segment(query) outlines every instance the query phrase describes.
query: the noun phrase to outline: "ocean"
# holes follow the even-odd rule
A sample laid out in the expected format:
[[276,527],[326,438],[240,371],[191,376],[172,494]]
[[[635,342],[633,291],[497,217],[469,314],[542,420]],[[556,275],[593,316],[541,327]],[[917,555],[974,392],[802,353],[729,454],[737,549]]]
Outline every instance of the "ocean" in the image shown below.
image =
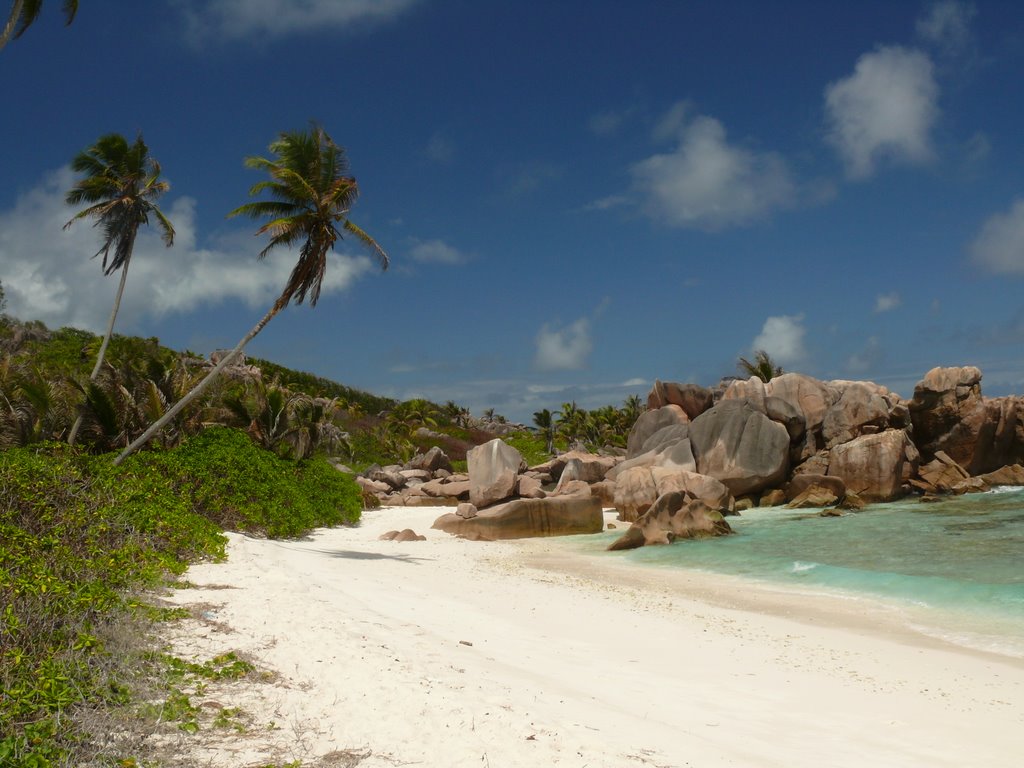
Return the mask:
[[577,542],[587,554],[619,558],[641,567],[694,569],[743,577],[781,588],[876,600],[898,613],[912,629],[963,646],[1024,658],[1024,488],[1006,487],[983,493],[953,497],[927,504],[915,499],[876,505],[838,517],[820,517],[815,510],[792,510],[779,507],[749,510],[727,519],[737,534],[713,539],[689,541],[622,552],[598,553],[622,533],[622,528]]

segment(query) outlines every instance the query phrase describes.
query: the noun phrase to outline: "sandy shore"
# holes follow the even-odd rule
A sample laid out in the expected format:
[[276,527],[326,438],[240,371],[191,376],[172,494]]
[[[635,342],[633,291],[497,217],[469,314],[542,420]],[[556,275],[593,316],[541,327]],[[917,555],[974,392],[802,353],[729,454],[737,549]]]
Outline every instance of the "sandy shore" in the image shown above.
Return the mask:
[[[1018,767],[1024,754],[1024,661],[956,649],[901,629],[860,602],[770,592],[692,572],[666,576],[562,554],[552,541],[472,543],[428,529],[443,508],[410,508],[369,511],[358,528],[322,530],[303,542],[272,542],[231,534],[228,563],[194,566],[185,576],[196,588],[174,591],[172,603],[197,606],[205,619],[185,622],[169,631],[168,641],[177,655],[202,661],[229,650],[245,653],[263,669],[277,673],[274,682],[234,685],[223,705],[242,708],[249,720],[244,734],[203,731],[180,739],[199,765],[253,766],[301,760],[303,766],[481,766],[485,768],[556,766],[737,766],[795,768],[946,766]],[[381,532],[407,527],[427,536],[428,541],[400,543],[377,540]]]

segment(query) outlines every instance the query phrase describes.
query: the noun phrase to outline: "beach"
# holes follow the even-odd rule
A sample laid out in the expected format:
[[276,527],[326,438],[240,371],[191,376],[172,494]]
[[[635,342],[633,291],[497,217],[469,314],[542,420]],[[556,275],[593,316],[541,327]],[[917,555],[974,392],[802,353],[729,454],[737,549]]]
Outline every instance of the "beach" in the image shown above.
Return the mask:
[[[165,600],[192,609],[195,616],[163,631],[171,653],[200,662],[231,650],[252,661],[269,679],[236,683],[218,694],[218,705],[241,708],[248,720],[244,733],[208,731],[177,736],[176,750],[204,766],[261,766],[300,760],[302,766],[631,766],[986,766],[1018,766],[1024,750],[1024,659],[966,649],[912,631],[870,602],[772,589],[746,581],[687,570],[668,573],[572,554],[554,538],[475,543],[429,529],[447,507],[371,509],[358,527],[318,530],[305,541],[271,541],[230,534],[227,562],[194,565],[184,576],[191,588],[174,590]],[[381,533],[406,527],[426,536],[427,541],[380,541]]]

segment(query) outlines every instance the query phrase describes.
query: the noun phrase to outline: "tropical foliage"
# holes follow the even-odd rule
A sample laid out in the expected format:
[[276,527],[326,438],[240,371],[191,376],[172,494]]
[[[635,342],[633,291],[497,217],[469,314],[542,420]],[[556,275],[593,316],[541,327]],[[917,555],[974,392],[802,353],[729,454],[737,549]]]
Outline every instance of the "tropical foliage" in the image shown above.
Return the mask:
[[743,357],[740,357],[737,363],[737,368],[740,372],[748,377],[756,377],[766,382],[777,376],[781,375],[785,372],[782,367],[778,365],[772,360],[767,352],[763,350],[755,350],[754,361],[750,361]]
[[[0,673],[0,765],[21,768],[54,765],[136,765],[127,755],[109,753],[113,729],[89,734],[77,716],[86,706],[122,707],[132,699],[136,668],[145,656],[127,656],[108,645],[112,638],[143,632],[115,628],[141,620],[140,611],[153,612],[131,597],[135,589],[159,584],[167,574],[180,573],[191,560],[223,557],[223,527],[265,536],[298,537],[313,527],[353,522],[359,518],[360,494],[354,482],[321,459],[297,464],[265,452],[237,430],[213,428],[172,450],[147,452],[114,469],[108,455],[91,456],[54,443],[0,451]],[[143,643],[133,653],[147,652]]]
[[[12,0],[11,8],[6,22],[0,33],[0,49],[4,48],[10,39],[20,37],[36,20],[42,9],[42,0]],[[74,19],[78,9],[78,0],[64,0],[62,6],[66,24],[70,25]]]
[[[151,157],[141,135],[131,144],[120,134],[110,134],[102,137],[93,145],[76,156],[70,165],[74,171],[85,174],[66,195],[66,202],[72,206],[84,203],[89,204],[65,224],[65,229],[79,219],[94,218],[103,235],[101,248],[93,257],[103,255],[102,264],[105,276],[120,270],[121,277],[105,335],[98,352],[89,382],[94,382],[101,370],[125,288],[128,269],[139,228],[153,216],[161,229],[164,242],[169,247],[173,244],[174,228],[155,202],[170,186],[160,179],[160,164]],[[72,427],[67,442],[74,445],[82,420],[81,415]]]
[[247,167],[268,172],[269,178],[250,187],[250,197],[268,193],[271,199],[247,203],[232,211],[229,216],[242,215],[266,221],[256,233],[269,235],[269,242],[259,255],[260,260],[278,246],[299,246],[299,257],[283,290],[268,312],[198,385],[120,454],[115,463],[119,463],[162,429],[194,398],[199,396],[242,352],[246,345],[283,309],[293,301],[300,305],[308,297],[311,307],[318,302],[327,265],[327,256],[344,232],[352,236],[375,255],[384,270],[388,265],[388,257],[378,243],[349,218],[349,213],[358,196],[358,185],[351,175],[345,153],[320,126],[314,124],[308,132],[285,132],[269,146],[274,158],[252,157],[246,159]]

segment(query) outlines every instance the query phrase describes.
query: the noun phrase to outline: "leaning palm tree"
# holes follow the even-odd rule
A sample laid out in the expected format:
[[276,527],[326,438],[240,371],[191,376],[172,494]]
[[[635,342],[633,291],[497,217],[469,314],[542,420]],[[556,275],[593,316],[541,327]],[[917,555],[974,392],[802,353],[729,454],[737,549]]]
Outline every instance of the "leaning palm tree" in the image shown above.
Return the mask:
[[282,292],[267,313],[211,371],[199,384],[122,452],[114,462],[119,464],[156,434],[190,402],[197,397],[239,356],[246,345],[283,309],[293,301],[299,305],[308,297],[311,306],[315,306],[319,298],[327,263],[327,255],[344,232],[350,234],[376,256],[384,270],[389,262],[387,255],[377,242],[347,217],[358,196],[356,179],[350,175],[346,154],[319,125],[313,124],[308,132],[284,132],[268,148],[275,158],[251,157],[244,161],[247,167],[268,172],[270,179],[252,185],[249,194],[255,196],[266,191],[273,199],[247,203],[232,211],[229,216],[244,215],[256,219],[269,219],[256,233],[270,235],[269,243],[258,256],[262,260],[274,247],[301,244],[296,264]]
[[545,408],[540,411],[533,413],[533,421],[538,430],[539,435],[545,442],[545,449],[548,454],[554,454],[554,447],[555,425],[553,415],[550,410]]
[[741,356],[737,363],[737,369],[749,377],[756,377],[760,379],[764,382],[769,382],[771,379],[784,373],[783,368],[775,363],[765,350],[755,350],[755,360],[752,362]]
[[[10,39],[20,37],[35,21],[39,15],[42,7],[42,0],[13,0],[8,19],[0,33],[0,49],[4,48]],[[67,24],[71,24],[78,10],[78,0],[63,0],[63,10]]]
[[[92,258],[102,255],[102,268],[107,277],[120,269],[121,276],[112,311],[89,381],[95,381],[101,370],[123,294],[129,265],[139,228],[153,215],[162,231],[163,240],[169,248],[173,243],[174,228],[154,201],[169,189],[169,183],[160,180],[161,166],[149,154],[148,148],[140,134],[132,145],[120,134],[107,134],[74,158],[71,164],[73,171],[85,174],[66,195],[68,205],[89,204],[64,225],[65,229],[79,219],[93,218],[103,234],[102,246]],[[83,420],[79,414],[68,437],[69,444],[74,444]]]

